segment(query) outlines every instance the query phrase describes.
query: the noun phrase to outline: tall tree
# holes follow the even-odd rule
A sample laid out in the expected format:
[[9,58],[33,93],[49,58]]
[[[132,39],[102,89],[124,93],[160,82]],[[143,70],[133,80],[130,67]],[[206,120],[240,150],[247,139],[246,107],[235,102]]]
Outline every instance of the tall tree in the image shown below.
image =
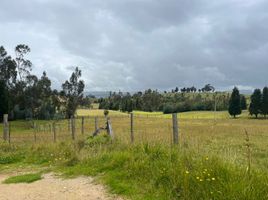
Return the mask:
[[242,110],[246,110],[247,109],[247,105],[246,98],[244,95],[241,95],[241,101],[240,99],[241,104],[241,108]]
[[69,80],[62,84],[62,87],[65,94],[67,98],[66,111],[66,116],[69,118],[74,115],[79,104],[79,102],[83,97],[83,91],[85,86],[83,80],[80,80],[82,74],[78,67],[76,67]]
[[237,87],[234,87],[234,88],[231,95],[229,102],[229,108],[228,110],[230,115],[232,115],[235,119],[236,115],[242,114],[241,113],[240,97],[240,95],[239,91]]
[[16,69],[16,64],[14,60],[9,56],[8,56],[6,51],[3,46],[0,46],[0,79],[4,81],[5,81],[6,85],[10,87],[15,83],[17,74]]
[[3,115],[3,114],[7,114],[8,112],[8,92],[7,87],[5,81],[0,79],[0,119],[2,119]]
[[30,76],[30,72],[32,69],[32,64],[30,60],[25,59],[25,55],[26,55],[31,51],[29,47],[30,46],[28,46],[24,44],[19,44],[21,45],[17,45],[15,49],[16,58],[15,58],[17,66],[17,70],[19,75],[20,81],[24,81],[29,74]]
[[51,81],[47,76],[46,72],[44,71],[42,76],[41,77],[41,78],[38,82],[37,88],[38,86],[39,90],[39,91],[41,94],[40,93],[41,98],[48,98],[50,97],[52,92],[51,87]]
[[262,97],[261,90],[259,89],[255,89],[252,95],[251,96],[251,101],[249,109],[250,115],[255,115],[256,118],[258,118],[258,114],[262,113],[261,112],[262,101]]
[[263,89],[262,100],[262,105],[261,109],[262,113],[265,117],[266,118],[267,113],[268,115],[268,87],[264,87]]

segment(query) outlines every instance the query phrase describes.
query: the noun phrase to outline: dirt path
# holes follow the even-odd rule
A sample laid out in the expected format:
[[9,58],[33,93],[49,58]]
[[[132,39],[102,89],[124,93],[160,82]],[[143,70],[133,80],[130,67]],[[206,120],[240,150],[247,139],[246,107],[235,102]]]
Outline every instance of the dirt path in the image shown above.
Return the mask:
[[72,179],[61,179],[50,173],[43,175],[43,179],[29,184],[24,183],[14,184],[2,184],[2,181],[10,176],[2,175],[0,173],[0,200],[122,200],[121,198],[113,197],[107,194],[107,192],[103,186],[93,183],[93,179],[89,177],[80,177]]

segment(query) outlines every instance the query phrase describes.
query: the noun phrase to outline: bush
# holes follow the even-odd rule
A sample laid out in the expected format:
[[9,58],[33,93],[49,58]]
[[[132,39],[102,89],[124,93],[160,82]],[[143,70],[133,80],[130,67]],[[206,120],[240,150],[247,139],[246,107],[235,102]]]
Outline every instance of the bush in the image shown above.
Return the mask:
[[167,105],[164,105],[163,109],[163,113],[166,114],[174,113],[177,112],[176,107],[174,105],[170,104],[165,104]]

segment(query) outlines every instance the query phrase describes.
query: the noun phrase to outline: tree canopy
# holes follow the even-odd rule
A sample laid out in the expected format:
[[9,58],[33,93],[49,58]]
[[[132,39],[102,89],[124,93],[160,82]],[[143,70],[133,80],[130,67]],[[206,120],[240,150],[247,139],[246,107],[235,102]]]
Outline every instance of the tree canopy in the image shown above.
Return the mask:
[[230,115],[231,115],[235,118],[237,115],[241,114],[241,99],[239,91],[237,87],[234,87],[234,88],[231,95],[229,102],[229,106],[228,110]]

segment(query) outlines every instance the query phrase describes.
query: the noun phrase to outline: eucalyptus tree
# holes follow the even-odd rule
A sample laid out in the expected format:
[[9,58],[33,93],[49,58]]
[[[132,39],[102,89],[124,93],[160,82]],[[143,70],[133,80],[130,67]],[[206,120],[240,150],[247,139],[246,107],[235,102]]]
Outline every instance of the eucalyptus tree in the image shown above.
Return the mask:
[[83,80],[81,80],[82,73],[81,72],[77,66],[71,76],[71,77],[62,84],[62,88],[64,93],[66,97],[66,117],[70,118],[71,116],[75,116],[74,115],[79,104],[79,103],[83,97],[83,93],[85,85]]

